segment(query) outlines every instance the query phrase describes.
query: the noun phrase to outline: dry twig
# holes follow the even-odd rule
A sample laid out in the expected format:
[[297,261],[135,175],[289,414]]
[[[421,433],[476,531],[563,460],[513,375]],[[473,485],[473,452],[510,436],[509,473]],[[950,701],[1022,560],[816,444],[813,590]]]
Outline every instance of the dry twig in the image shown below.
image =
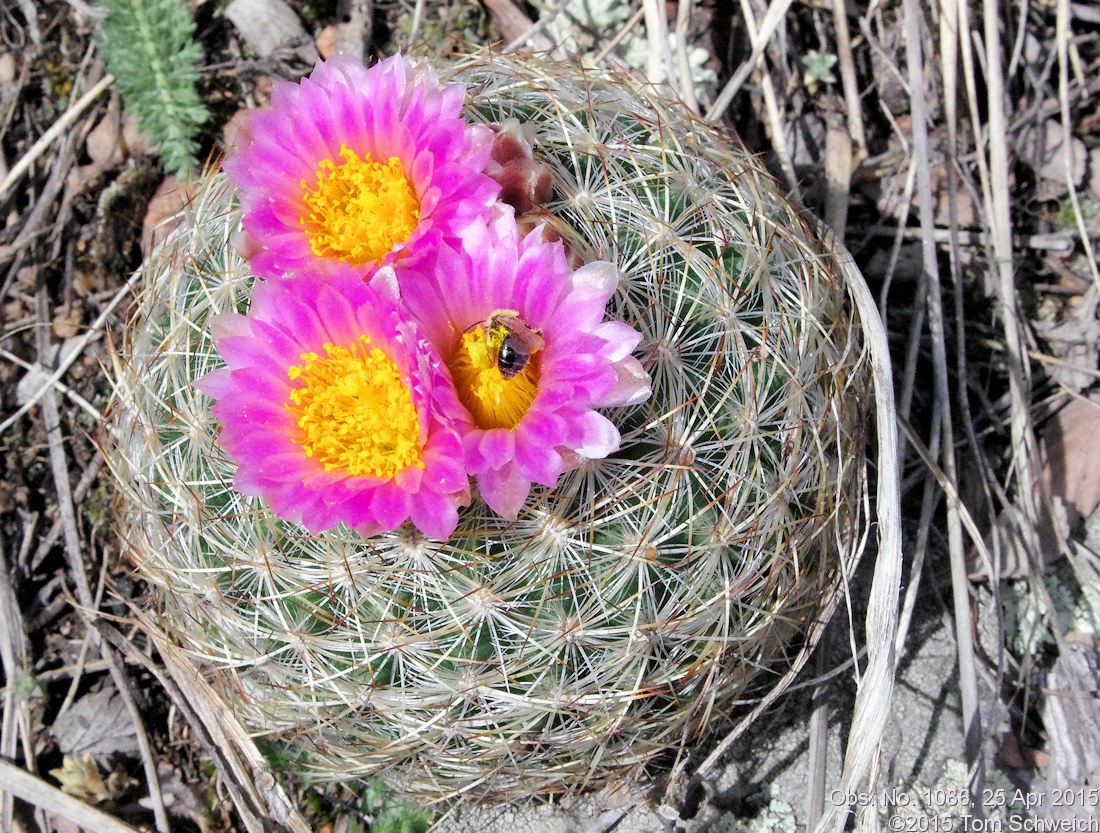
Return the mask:
[[[917,197],[922,236],[922,264],[926,275],[928,316],[934,367],[933,413],[939,415],[942,434],[941,457],[944,474],[951,483],[957,483],[956,451],[946,353],[946,340],[937,253],[930,232],[934,224],[927,117],[923,95],[924,62],[923,51],[923,19],[916,0],[903,0],[907,47],[906,54],[910,92],[910,109],[913,127],[913,144],[917,175]],[[966,757],[972,772],[970,787],[974,794],[980,794],[982,777],[981,730],[973,647],[971,639],[972,626],[961,524],[956,506],[949,502],[947,518],[955,623],[956,649],[958,658]]]
[[[65,551],[69,562],[69,574],[75,583],[79,601],[86,616],[93,617],[97,607],[84,571],[83,558],[62,435],[60,415],[52,386],[48,386],[42,395],[41,401],[43,420],[49,447],[49,454],[62,530]],[[160,790],[156,764],[149,745],[142,717],[134,702],[126,674],[111,652],[99,643],[98,634],[92,631],[93,637],[103,656],[111,662],[111,675],[126,707],[133,719],[158,831],[168,833],[171,828]],[[43,283],[39,288],[36,307],[40,325],[38,329],[40,362],[44,363],[51,352],[49,340],[49,314],[46,288]]]
[[107,74],[63,114],[51,126],[14,165],[0,184],[0,200],[7,192],[30,168],[58,137],[62,135],[80,116],[115,80],[113,76]]
[[755,36],[751,38],[752,44],[751,54],[726,84],[713,104],[708,110],[705,116],[706,121],[714,121],[720,119],[751,73],[761,62],[766,46],[784,18],[793,0],[772,0]]

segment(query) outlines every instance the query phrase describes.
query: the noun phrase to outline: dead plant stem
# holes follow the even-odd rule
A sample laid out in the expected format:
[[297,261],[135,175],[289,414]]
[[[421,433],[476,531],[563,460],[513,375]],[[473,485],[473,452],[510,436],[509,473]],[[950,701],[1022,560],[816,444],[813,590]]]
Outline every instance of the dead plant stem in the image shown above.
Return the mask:
[[607,41],[593,59],[596,64],[602,64],[607,57],[630,33],[643,19],[645,12],[645,7],[639,7],[630,18],[611,39]]
[[[49,530],[44,537],[39,540],[33,556],[31,557],[29,569],[33,571],[38,569],[56,543],[61,533],[62,523],[60,518],[55,518]],[[103,465],[103,457],[96,456],[91,459],[73,490],[73,499],[79,504],[83,504],[84,499],[94,484]]]
[[848,131],[855,150],[855,159],[856,165],[868,156],[862,113],[860,89],[851,48],[851,41],[845,0],[832,0],[832,7],[839,69],[847,112]]
[[652,84],[663,84],[669,79],[671,64],[668,43],[667,12],[663,0],[642,0],[648,49],[646,75]]
[[407,48],[411,49],[416,43],[423,20],[425,8],[425,0],[416,0],[413,10],[409,33],[407,40]]
[[32,146],[14,165],[0,184],[0,200],[7,192],[30,168],[34,163],[69,127],[115,80],[109,73],[90,89],[46,130]]
[[490,10],[508,43],[503,48],[503,52],[512,52],[525,45],[533,50],[557,55],[561,57],[559,48],[542,31],[550,20],[559,13],[560,9],[548,10],[541,14],[537,21],[532,22],[518,5],[511,0],[485,0],[485,4]]
[[[18,699],[16,682],[26,671],[28,656],[25,624],[14,593],[6,552],[0,538],[0,658],[7,684],[4,691],[2,729],[0,736],[0,755],[8,759],[15,759],[21,741],[28,766],[34,760],[29,719],[25,703]],[[3,830],[12,830],[13,804],[11,792],[4,791],[0,803],[0,824]]]
[[[868,663],[859,683],[838,789],[847,794],[877,770],[875,762],[890,713],[890,705],[894,684],[894,661],[902,562],[900,489],[899,432],[894,395],[893,375],[885,327],[877,314],[876,301],[847,253],[841,252],[841,264],[848,277],[846,284],[860,319],[871,362],[877,447],[876,513],[878,524],[878,547],[865,622]],[[815,829],[815,833],[844,829],[849,807],[841,803],[829,802]],[[868,812],[878,812],[873,806]]]
[[691,36],[692,15],[694,2],[679,2],[677,6],[676,29],[676,62],[680,96],[690,109],[694,112],[700,111],[695,91],[695,86],[692,74],[688,50],[689,40]]
[[[942,440],[940,458],[945,477],[952,484],[957,484],[957,469],[945,332],[938,253],[930,231],[935,227],[930,164],[931,155],[923,90],[925,73],[923,16],[917,0],[903,0],[911,113],[913,129],[913,149],[917,164],[917,195],[920,226],[922,230],[922,259],[926,280],[929,333],[931,337],[934,372],[933,412],[942,415]],[[970,787],[974,795],[980,793],[982,781],[981,722],[977,691],[968,582],[961,524],[956,506],[949,502],[947,516],[948,545],[951,570],[956,643],[966,759],[972,772]]]
[[1066,146],[1065,150],[1062,154],[1068,195],[1073,208],[1075,224],[1079,234],[1079,239],[1086,253],[1085,261],[1089,264],[1094,284],[1100,290],[1100,268],[1097,264],[1096,253],[1090,239],[1073,175],[1073,155],[1068,146],[1073,135],[1069,96],[1069,48],[1071,37],[1069,22],[1070,18],[1069,0],[1056,0],[1056,34],[1058,78],[1058,96],[1060,108],[1060,115]]
[[754,69],[760,64],[767,44],[783,20],[793,0],[773,0],[765,14],[756,37],[752,38],[752,52],[725,85],[713,104],[708,110],[704,117],[706,121],[715,121],[720,119]]
[[[84,568],[83,557],[62,434],[60,415],[54,390],[48,386],[42,395],[41,406],[57,500],[58,513],[62,521],[62,535],[69,566],[69,575],[75,584],[79,601],[87,617],[93,617],[97,608]],[[161,833],[170,833],[171,827],[160,789],[156,763],[153,758],[141,715],[136,706],[124,671],[111,650],[101,643],[97,632],[90,630],[103,658],[111,660],[110,672],[121,697],[134,722],[157,829]],[[39,323],[38,334],[39,361],[45,363],[51,352],[49,333],[49,302],[45,284],[40,282],[36,297],[36,310]]]
[[1006,143],[1007,125],[1002,53],[1000,37],[1001,25],[1000,6],[993,0],[983,0],[983,34],[985,50],[989,152],[989,174],[987,219],[990,229],[996,294],[1004,336],[1010,403],[1010,422],[1012,461],[1016,477],[1015,507],[1023,517],[1019,529],[1024,549],[1029,555],[1034,575],[1041,575],[1040,553],[1036,529],[1039,510],[1037,503],[1037,480],[1031,466],[1037,457],[1031,414],[1030,368],[1027,361],[1020,313],[1017,307],[1011,229],[1011,184],[1009,168],[1010,160]]
[[[125,650],[157,677],[175,704],[187,714],[189,726],[202,729],[207,750],[223,775],[223,783],[232,790],[234,804],[247,828],[258,833],[264,829],[263,823],[251,812],[250,807],[261,808],[271,820],[292,833],[309,833],[310,827],[272,776],[264,759],[250,736],[186,654],[175,646],[145,611],[131,608],[132,619],[153,642],[164,664],[160,667],[132,648],[124,637],[112,628],[103,627],[104,635]],[[246,791],[247,799],[235,790],[238,785]]]
[[[828,705],[826,695],[828,687],[820,682],[813,690],[811,701],[811,712],[808,729],[809,739],[809,748],[807,768],[808,793],[806,800],[806,830],[813,829],[824,812],[828,738]],[[815,676],[822,678],[828,670],[827,644],[820,644],[815,662]],[[828,643],[827,635],[822,639],[822,643]]]
[[[102,413],[85,399],[70,388],[57,380],[52,385],[62,393],[74,404],[90,416],[96,424],[102,423],[103,418]],[[0,348],[0,357],[5,359],[22,368],[29,373],[41,373],[43,369],[23,360],[19,357],[4,349]]]
[[[946,129],[948,224],[948,256],[951,271],[955,321],[964,322],[961,238],[958,219],[958,205],[960,170],[959,156],[961,151],[958,123],[959,81],[957,73],[960,45],[958,28],[960,16],[955,7],[960,0],[941,0],[940,31],[940,71],[943,88],[944,118]],[[980,474],[976,479],[985,499],[985,505],[992,507],[995,503],[991,485],[996,483],[978,450],[982,448],[976,435],[967,384],[970,376],[967,355],[967,327],[955,326],[955,403],[961,418],[962,430],[966,438],[966,447],[972,449],[972,464]],[[996,559],[986,562],[994,593],[999,593],[999,578]],[[1001,673],[1003,657],[998,657],[997,674]],[[1003,652],[1003,639],[997,642]]]
[[[792,159],[786,141],[786,130],[787,120],[782,113],[766,60],[761,59],[759,67],[759,81],[765,106],[766,122],[770,139],[788,184],[792,201],[800,205],[803,201]],[[752,41],[758,37],[756,18],[750,0],[739,0],[744,23]]]
[[101,336],[107,321],[113,314],[118,305],[131,293],[133,286],[141,280],[142,272],[138,269],[116,293],[88,328],[74,341],[70,352],[59,359],[57,367],[34,393],[14,412],[0,424],[0,435],[38,403],[45,394],[49,391],[83,353],[89,343]]

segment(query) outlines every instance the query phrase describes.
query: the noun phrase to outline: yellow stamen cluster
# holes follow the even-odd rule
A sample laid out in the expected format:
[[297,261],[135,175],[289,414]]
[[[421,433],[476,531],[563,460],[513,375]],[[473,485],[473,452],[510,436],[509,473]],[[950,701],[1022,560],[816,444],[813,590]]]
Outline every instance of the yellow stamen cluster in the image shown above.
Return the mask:
[[499,351],[507,332],[502,328],[491,328],[488,333],[479,325],[464,333],[461,342],[448,363],[459,399],[469,412],[479,428],[486,430],[496,428],[515,429],[526,414],[537,393],[538,387],[540,356],[535,352],[522,370],[510,378],[504,378],[498,366]]
[[288,371],[290,379],[300,384],[291,391],[287,407],[296,417],[303,436],[297,440],[309,457],[319,459],[326,471],[343,470],[355,476],[393,477],[397,472],[414,465],[423,468],[420,424],[410,391],[393,360],[364,335],[359,343],[347,348],[325,343],[323,356],[317,353],[302,353],[303,364],[291,366]]
[[353,150],[342,144],[339,156],[342,161],[327,159],[319,162],[314,186],[302,180],[304,212],[300,219],[314,255],[360,265],[379,260],[408,238],[419,224],[420,204],[398,157],[391,157],[385,164],[375,161],[367,152],[361,157]]

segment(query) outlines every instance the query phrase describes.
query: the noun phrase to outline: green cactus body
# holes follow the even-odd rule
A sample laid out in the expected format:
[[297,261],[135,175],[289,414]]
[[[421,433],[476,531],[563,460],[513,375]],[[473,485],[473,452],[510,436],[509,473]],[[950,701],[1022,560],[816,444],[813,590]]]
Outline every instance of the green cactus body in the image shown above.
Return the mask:
[[220,363],[205,326],[212,314],[245,308],[252,279],[230,244],[240,218],[225,177],[213,173],[160,255],[149,260],[118,383],[112,464],[121,485],[123,531],[141,571],[159,590],[167,627],[220,684],[231,707],[256,733],[294,743],[306,774],[341,779],[383,771],[413,792],[473,791],[495,796],[591,787],[698,737],[708,724],[780,685],[811,647],[862,547],[868,360],[832,255],[778,194],[772,180],[716,130],[634,83],[560,66],[499,58],[470,60],[447,72],[468,85],[468,118],[492,124],[513,117],[533,127],[535,154],[553,173],[553,195],[539,214],[579,258],[614,260],[624,276],[608,313],[637,327],[646,337],[637,352],[653,381],[653,395],[644,404],[608,412],[624,437],[620,451],[567,473],[553,489],[536,490],[515,522],[506,522],[474,501],[446,544],[426,539],[409,527],[365,541],[348,529],[312,537],[231,488],[234,465],[219,449],[209,402],[191,382]]

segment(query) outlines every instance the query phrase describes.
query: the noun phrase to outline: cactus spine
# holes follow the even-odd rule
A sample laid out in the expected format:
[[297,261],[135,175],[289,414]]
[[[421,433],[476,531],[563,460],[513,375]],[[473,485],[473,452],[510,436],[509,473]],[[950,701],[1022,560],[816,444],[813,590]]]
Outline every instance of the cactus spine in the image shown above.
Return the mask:
[[533,130],[535,155],[552,172],[553,194],[532,219],[546,221],[579,259],[612,259],[624,274],[610,312],[646,334],[638,353],[653,381],[653,395],[645,404],[608,414],[624,435],[621,451],[570,472],[554,488],[538,490],[511,524],[475,503],[463,511],[456,536],[441,544],[404,529],[365,542],[349,530],[312,537],[232,489],[233,465],[218,448],[208,402],[191,383],[220,362],[205,328],[211,314],[245,307],[252,278],[231,245],[240,217],[225,177],[213,173],[160,256],[151,258],[118,379],[112,463],[124,491],[121,518],[136,563],[158,588],[168,627],[221,683],[228,703],[259,733],[293,743],[306,774],[336,779],[382,771],[409,790],[434,794],[469,791],[496,796],[591,787],[697,737],[711,721],[775,687],[805,657],[862,545],[868,365],[857,322],[828,250],[778,194],[772,180],[718,131],[632,82],[565,67],[497,57],[470,59],[447,72],[468,85],[467,117],[493,125],[513,117]]

